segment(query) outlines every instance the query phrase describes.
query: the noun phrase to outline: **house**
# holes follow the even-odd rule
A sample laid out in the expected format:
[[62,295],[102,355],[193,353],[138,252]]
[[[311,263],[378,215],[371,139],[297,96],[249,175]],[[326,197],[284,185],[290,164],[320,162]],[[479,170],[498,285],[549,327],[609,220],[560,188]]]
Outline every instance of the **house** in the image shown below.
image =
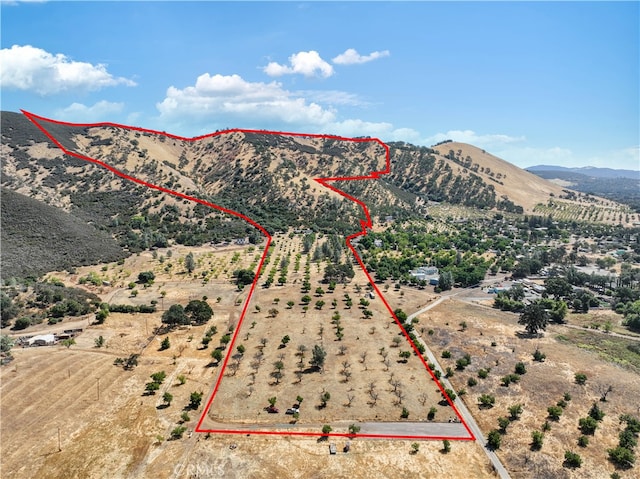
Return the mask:
[[31,337],[28,341],[28,346],[49,346],[55,344],[55,337],[52,333],[50,334],[38,335]]
[[414,277],[418,280],[422,280],[429,281],[432,279],[437,279],[439,276],[438,268],[431,266],[423,266],[411,271],[410,270],[410,275]]

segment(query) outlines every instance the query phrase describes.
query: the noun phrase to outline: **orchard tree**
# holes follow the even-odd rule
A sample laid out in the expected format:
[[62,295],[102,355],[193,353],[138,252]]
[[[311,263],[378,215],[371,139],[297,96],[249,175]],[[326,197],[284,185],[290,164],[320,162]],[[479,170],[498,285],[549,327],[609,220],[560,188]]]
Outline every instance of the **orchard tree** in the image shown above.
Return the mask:
[[312,352],[312,357],[310,361],[310,365],[318,370],[323,371],[324,369],[324,365],[327,353],[322,346],[318,345],[314,345]]
[[191,274],[195,269],[196,265],[193,253],[192,254],[191,252],[186,255],[184,265],[185,263],[185,267],[189,274]]

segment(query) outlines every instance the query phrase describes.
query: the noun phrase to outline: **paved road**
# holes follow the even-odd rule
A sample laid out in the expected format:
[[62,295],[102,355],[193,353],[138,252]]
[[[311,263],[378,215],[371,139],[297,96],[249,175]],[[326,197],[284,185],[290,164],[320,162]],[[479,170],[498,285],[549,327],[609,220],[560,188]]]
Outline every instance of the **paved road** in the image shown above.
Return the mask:
[[[474,435],[479,446],[483,449],[497,474],[502,479],[511,479],[508,472],[494,451],[490,450],[487,446],[487,442],[476,422],[464,403],[458,396],[453,403],[465,422]],[[426,352],[426,357],[427,361],[433,363],[442,374],[440,381],[445,388],[454,389],[448,379],[444,377],[444,372],[437,360],[435,356],[419,335],[417,340],[424,345]],[[415,317],[423,313],[460,293],[456,292],[442,297],[416,312],[408,316],[407,322],[409,322]]]

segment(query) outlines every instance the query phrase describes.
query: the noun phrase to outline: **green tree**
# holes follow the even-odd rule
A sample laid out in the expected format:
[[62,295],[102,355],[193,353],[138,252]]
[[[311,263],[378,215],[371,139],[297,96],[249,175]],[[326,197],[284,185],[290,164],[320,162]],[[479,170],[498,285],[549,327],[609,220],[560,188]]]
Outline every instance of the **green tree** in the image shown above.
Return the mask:
[[67,348],[68,349],[71,347],[69,346],[76,344],[75,339],[73,338],[69,338],[61,341],[61,344]]
[[193,253],[190,252],[186,255],[184,264],[187,271],[190,275],[195,269],[196,265]]
[[581,466],[582,462],[580,455],[571,451],[565,451],[565,452],[564,456],[565,460],[563,464],[565,467],[572,468],[578,468]]
[[174,440],[181,439],[185,431],[188,429],[184,426],[178,426],[171,431],[171,439]]
[[146,383],[145,388],[148,394],[154,395],[153,394],[160,388],[160,384],[154,381]]
[[326,425],[326,423],[322,428],[322,432],[325,436],[329,434],[332,430],[332,428],[330,425]]
[[451,271],[444,271],[440,273],[438,281],[438,288],[442,291],[452,290],[453,285],[453,279],[454,281],[453,275]]
[[521,314],[518,323],[524,325],[526,330],[530,334],[537,334],[541,330],[545,330],[547,326],[549,318],[549,315],[542,303],[538,301],[529,304],[525,306],[524,310]]
[[510,422],[509,418],[504,417],[500,416],[502,417],[498,417],[498,423],[500,430],[500,432],[504,434],[511,421]]
[[580,385],[584,385],[585,384],[587,380],[587,376],[585,374],[581,373],[576,373],[574,377],[575,378],[575,382]]
[[203,394],[202,392],[192,392],[190,395],[190,401],[188,407],[193,410],[197,410],[198,409],[200,405],[202,400]]
[[517,404],[511,405],[508,409],[508,410],[510,414],[510,419],[512,420],[518,420],[523,411],[523,407],[522,404]]
[[593,435],[598,426],[598,422],[591,416],[587,416],[579,419],[579,427],[583,435]]
[[151,271],[147,271],[143,272],[138,273],[138,282],[141,284],[145,285],[152,284],[155,279],[155,274]]
[[495,429],[490,431],[487,437],[487,443],[488,447],[492,450],[496,450],[500,448],[501,443],[502,439],[502,436],[499,431]]
[[210,320],[213,315],[213,310],[206,301],[200,300],[191,300],[187,305],[184,310],[184,312],[192,323],[199,324],[204,324]]
[[168,336],[164,338],[161,343],[160,350],[165,350],[170,348],[170,341]]
[[1,327],[5,327],[9,325],[11,320],[16,317],[19,313],[19,308],[9,296],[4,292],[0,292],[0,313]]
[[14,345],[14,341],[10,336],[6,335],[1,335],[0,338],[0,352],[4,353],[8,353],[13,346]]
[[412,447],[411,452],[413,454],[417,454],[419,450],[420,445],[416,442],[414,442],[413,444],[412,442],[411,449]]
[[190,320],[186,314],[184,309],[181,305],[177,304],[172,304],[168,310],[163,313],[162,318],[162,323],[167,324],[171,328],[172,328],[178,325],[182,325],[189,324]]
[[551,406],[547,408],[548,416],[551,419],[555,421],[559,420],[559,419],[563,412],[563,408],[559,406]]
[[221,362],[223,355],[222,351],[220,349],[216,349],[212,351],[211,356],[218,364]]
[[169,407],[173,399],[173,395],[169,392],[165,392],[163,395],[163,400],[166,406]]
[[495,397],[492,395],[487,394],[483,394],[478,397],[478,401],[481,407],[487,408],[491,408],[494,406],[495,402]]
[[327,404],[331,397],[330,393],[327,391],[323,391],[320,396],[321,405],[319,406],[322,408],[326,407]]
[[607,450],[610,460],[619,467],[625,469],[632,467],[636,459],[634,451],[624,447],[618,446],[618,447]]
[[531,448],[534,450],[538,450],[542,448],[544,438],[544,434],[539,431],[535,430],[531,432],[532,439]]
[[595,401],[594,402],[589,412],[589,416],[595,420],[600,421],[604,418],[605,414]]
[[109,314],[109,312],[108,308],[100,308],[95,314],[95,320],[97,324],[103,324]]
[[451,450],[451,445],[450,441],[445,439],[444,441],[443,439],[443,448],[442,450],[445,454],[450,452]]
[[165,371],[161,371],[154,373],[150,376],[153,381],[159,383],[157,384],[162,384],[166,378],[166,374]]
[[326,352],[322,346],[318,345],[314,345],[312,352],[312,357],[310,361],[310,365],[315,368],[322,371],[324,370],[324,365],[326,357]]

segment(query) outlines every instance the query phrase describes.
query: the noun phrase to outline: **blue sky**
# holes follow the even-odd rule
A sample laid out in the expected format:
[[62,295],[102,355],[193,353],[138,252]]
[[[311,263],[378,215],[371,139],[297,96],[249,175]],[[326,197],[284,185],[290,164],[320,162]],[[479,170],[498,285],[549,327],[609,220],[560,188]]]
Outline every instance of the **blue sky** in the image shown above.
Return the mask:
[[401,140],[425,146],[447,138],[471,143],[522,167],[543,164],[640,169],[639,26],[640,11],[638,2],[447,2],[373,3],[175,2],[3,2],[1,23],[2,110],[25,110],[58,119],[77,122],[111,121],[192,136],[231,127],[378,137],[385,141]]

